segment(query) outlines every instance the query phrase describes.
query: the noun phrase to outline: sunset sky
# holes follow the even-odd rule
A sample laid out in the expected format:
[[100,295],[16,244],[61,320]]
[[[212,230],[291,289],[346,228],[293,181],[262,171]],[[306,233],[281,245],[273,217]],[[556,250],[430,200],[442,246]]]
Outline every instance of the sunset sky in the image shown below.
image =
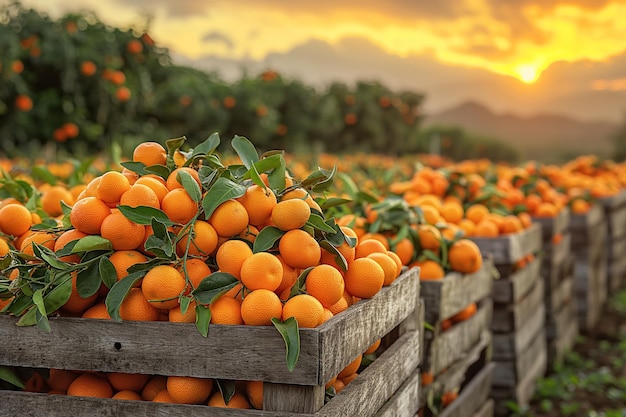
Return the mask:
[[[551,68],[567,68],[567,74],[554,74],[553,78],[571,77],[578,90],[592,93],[617,92],[622,99],[626,90],[626,0],[359,0],[332,1],[232,0],[106,0],[22,0],[23,4],[57,16],[69,11],[90,10],[108,24],[124,27],[139,23],[146,16],[151,16],[150,28],[154,39],[187,63],[207,66],[246,61],[265,62],[286,62],[289,55],[293,61],[307,50],[321,50],[323,46],[334,53],[336,71],[344,71],[336,61],[342,59],[340,51],[356,54],[355,45],[363,48],[363,59],[347,59],[345,65],[369,66],[365,51],[373,52],[391,64],[384,68],[379,61],[380,75],[361,68],[347,69],[337,77],[350,73],[372,77],[398,85],[403,63],[412,70],[413,76],[427,81],[428,65],[436,76],[438,65],[457,78],[496,75],[500,80],[514,78],[517,86],[507,81],[510,89],[527,88],[525,100],[536,100],[540,94],[544,103],[562,100],[563,91],[574,87],[561,85],[548,100],[548,88],[555,88],[555,84],[542,88],[542,94],[533,91],[532,83],[541,84],[544,72]],[[452,82],[438,77],[424,87]],[[502,96],[498,108],[515,110],[514,106],[506,107]],[[309,61],[308,71],[313,74],[317,69]],[[417,62],[421,62],[425,72],[421,75]],[[328,67],[329,63],[319,62],[320,68]]]

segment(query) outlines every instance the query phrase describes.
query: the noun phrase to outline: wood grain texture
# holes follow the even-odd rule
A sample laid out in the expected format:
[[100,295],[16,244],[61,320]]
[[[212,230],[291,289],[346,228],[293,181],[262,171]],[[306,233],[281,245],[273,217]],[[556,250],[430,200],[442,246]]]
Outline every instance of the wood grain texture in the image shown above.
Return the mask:
[[580,332],[585,333],[592,329],[598,321],[602,307],[607,296],[607,291],[608,269],[606,258],[606,252],[602,252],[602,257],[590,263],[583,260],[577,259],[575,267],[575,290]]
[[493,286],[492,297],[495,304],[511,304],[519,301],[528,293],[540,277],[541,258],[539,257],[533,261],[522,269],[518,270],[507,276],[502,276],[494,281]]
[[546,336],[548,340],[562,337],[563,332],[569,325],[569,320],[575,320],[577,316],[576,302],[576,298],[572,298],[567,300],[553,310],[549,308],[546,309]]
[[375,415],[375,417],[414,417],[418,411],[418,405],[421,389],[420,385],[421,381],[421,375],[418,368],[400,387]]
[[544,303],[544,281],[540,279],[535,282],[533,287],[527,295],[517,303],[505,305],[495,305],[494,307],[492,324],[491,328],[494,333],[506,333],[518,330],[528,321],[535,312],[538,305]]
[[491,399],[487,399],[487,401],[470,417],[493,417],[494,413],[494,401]]
[[308,413],[312,414],[318,411],[324,406],[325,386],[298,385],[288,384],[279,384],[264,382],[263,387],[263,409],[272,411],[296,413]]
[[513,360],[535,339],[539,337],[545,338],[545,332],[544,328],[545,320],[545,305],[541,302],[537,307],[535,311],[525,324],[517,331],[504,334],[493,334],[493,361],[504,361]]
[[425,306],[425,321],[434,326],[442,320],[450,317],[459,312],[470,304],[478,301],[490,295],[492,291],[493,281],[493,266],[490,261],[485,260],[480,270],[471,274],[449,273],[441,280],[431,281],[426,280],[421,282],[420,295],[424,300]]
[[528,254],[538,252],[542,246],[542,230],[540,224],[534,223],[527,229],[519,233],[501,236],[496,238],[486,238],[470,237],[479,247],[483,255],[488,255],[492,256],[494,264],[514,264]]
[[582,233],[586,234],[601,223],[606,220],[603,206],[599,203],[595,203],[591,205],[589,212],[582,214],[576,214],[572,213],[570,217],[570,230],[574,233]]
[[500,387],[515,387],[523,378],[527,370],[531,368],[537,357],[546,354],[547,342],[545,338],[538,337],[533,340],[529,346],[512,360],[506,361],[495,361],[495,367],[492,385]]
[[626,205],[626,191],[621,191],[614,196],[601,198],[600,197],[599,202],[605,210],[609,210],[611,211]]
[[553,370],[557,364],[562,364],[566,353],[572,350],[579,334],[578,321],[576,315],[569,323],[562,337],[550,340],[547,341],[547,364],[548,370]]
[[545,296],[546,310],[546,315],[548,320],[567,303],[576,298],[576,295],[574,289],[574,280],[573,276],[571,276],[559,282],[557,287],[553,289],[551,293],[546,292]]
[[610,208],[605,207],[605,215],[607,219],[608,223],[608,233],[611,238],[624,236],[626,233],[626,205],[622,205],[618,207]]
[[487,400],[489,395],[494,367],[494,363],[488,363],[480,373],[476,375],[472,381],[462,390],[457,399],[453,402],[439,414],[439,417],[466,417],[478,411]]
[[559,212],[557,216],[552,218],[540,217],[533,217],[532,221],[541,225],[542,231],[542,239],[545,243],[551,241],[552,237],[558,233],[562,233],[568,230],[570,226],[571,213],[568,208],[564,208]]
[[493,303],[489,297],[482,302],[474,316],[462,322],[457,323],[446,331],[436,335],[430,340],[426,336],[425,346],[424,369],[430,371],[435,376],[461,358],[479,341],[483,331],[490,328],[492,317]]

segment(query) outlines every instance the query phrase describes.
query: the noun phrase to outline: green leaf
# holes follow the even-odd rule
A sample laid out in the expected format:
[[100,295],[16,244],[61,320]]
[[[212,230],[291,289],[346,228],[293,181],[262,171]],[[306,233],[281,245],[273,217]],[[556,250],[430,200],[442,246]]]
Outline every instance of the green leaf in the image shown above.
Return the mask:
[[182,135],[182,137],[170,139],[166,141],[167,156],[166,163],[168,168],[174,169],[175,163],[173,157],[175,153],[186,141],[186,137]]
[[[43,299],[45,311],[50,312],[54,312],[63,306],[70,297],[72,289],[72,281],[70,275],[64,274],[63,276],[63,280],[51,290],[47,293],[43,295]],[[26,313],[21,316],[17,323],[18,326],[29,326],[37,324],[37,312],[40,311],[36,308],[30,308]],[[61,276],[57,276],[59,279]]]
[[141,162],[131,161],[125,161],[120,163],[120,165],[129,170],[140,175],[140,176],[143,175],[147,174],[146,169],[145,171],[146,166],[145,164]]
[[231,380],[220,380],[216,380],[219,389],[226,405],[229,403],[235,393],[236,389],[236,385],[235,381]]
[[160,210],[153,207],[145,206],[132,207],[124,205],[120,205],[117,207],[124,216],[133,222],[142,225],[151,225],[153,219],[155,219],[167,226],[171,226],[174,224],[163,211]]
[[0,380],[7,382],[12,385],[22,389],[24,388],[24,384],[18,376],[13,369],[5,366],[0,366]]
[[296,318],[291,317],[282,322],[276,318],[271,319],[274,326],[280,333],[285,343],[286,351],[286,359],[287,369],[291,372],[293,371],[299,358],[300,350],[300,337],[298,324]]
[[192,300],[192,298],[190,297],[185,296],[180,298],[180,309],[182,314],[185,314],[187,311]]
[[216,131],[204,141],[198,145],[193,149],[192,154],[190,159],[193,159],[198,156],[203,156],[208,155],[212,153],[216,150],[220,143],[220,139],[219,135]]
[[311,214],[307,222],[307,224],[313,227],[318,230],[329,233],[334,233],[336,232],[334,228],[328,225],[323,218],[319,215],[312,213]]
[[354,199],[356,198],[359,192],[359,188],[353,180],[348,174],[341,172],[337,172],[337,178],[341,180],[344,184],[343,188],[347,193],[350,196]]
[[98,266],[99,273],[102,281],[107,288],[111,288],[117,281],[117,273],[114,266],[108,257],[102,256],[99,261]]
[[302,271],[298,277],[295,283],[292,285],[288,299],[297,295],[306,293],[305,288],[307,278],[309,274],[314,267],[309,267]]
[[47,319],[47,314],[44,303],[43,297],[43,293],[42,289],[37,289],[34,293],[32,298],[37,310],[36,317],[37,327],[45,331],[50,332],[50,327],[49,323]]
[[235,287],[239,282],[234,276],[228,273],[218,271],[213,273],[201,281],[195,289],[191,293],[197,301],[198,304],[210,304],[217,298],[229,290]]
[[51,218],[44,218],[41,223],[37,224],[31,226],[31,230],[35,231],[40,230],[47,230],[54,229],[58,228],[58,224],[56,220]]
[[231,142],[231,145],[238,155],[244,165],[249,169],[259,160],[258,152],[254,146],[247,138],[237,135],[235,135]]
[[354,200],[349,199],[334,197],[327,199],[320,204],[320,208],[324,211],[325,211],[331,208],[350,203]]
[[265,161],[270,160],[277,157],[279,161],[278,165],[270,172],[268,176],[268,180],[270,187],[275,190],[281,190],[285,188],[286,184],[286,163],[282,152],[279,154],[273,155],[263,159],[260,161]]
[[151,224],[154,232],[146,241],[145,246],[146,251],[152,252],[159,257],[163,257],[169,259],[173,257],[175,248],[174,241],[175,235],[167,229],[166,225],[162,223],[155,218],[154,217]]
[[112,319],[116,321],[120,321],[122,320],[119,314],[120,307],[130,290],[146,273],[145,271],[141,271],[130,274],[115,283],[111,288],[105,300],[108,312]]
[[206,218],[209,219],[213,212],[219,205],[228,200],[237,198],[243,196],[247,189],[244,185],[238,184],[233,181],[223,177],[219,177],[207,192],[205,196],[202,200],[202,204]]
[[166,180],[169,176],[171,172],[169,168],[165,166],[161,165],[152,165],[145,168],[145,173],[148,174],[153,174],[158,176]]
[[348,268],[347,260],[332,243],[325,239],[320,241],[320,247],[321,247],[334,255],[334,259],[338,266],[345,272]]
[[179,171],[177,175],[177,180],[179,180],[185,190],[189,195],[194,202],[198,203],[202,197],[202,193],[198,184],[188,171]]
[[209,308],[203,305],[196,305],[195,309],[196,313],[196,320],[195,324],[197,329],[204,338],[208,336],[210,320],[211,320],[211,313]]
[[[267,172],[271,170],[272,174],[276,171],[276,175],[280,174],[281,162],[283,167],[285,166],[284,159],[281,154],[276,154],[265,158],[261,159],[254,163],[253,166],[258,173],[262,173]],[[250,179],[252,169],[249,169],[247,173],[243,177],[243,179]],[[283,169],[282,175],[283,181],[284,185],[284,178],[285,172]]]
[[99,262],[93,262],[88,265],[88,267],[78,272],[76,283],[77,292],[81,298],[88,298],[97,293],[101,287],[102,281],[99,269]]
[[61,260],[59,260],[55,252],[48,248],[33,241],[33,252],[35,256],[43,260],[47,264],[54,268],[59,269],[65,269],[69,266]]
[[112,245],[110,241],[98,235],[90,235],[82,238],[74,245],[71,252],[72,254],[102,250],[112,250]]
[[254,253],[267,251],[276,245],[274,244],[286,233],[273,226],[266,226],[260,231],[255,240],[253,244],[253,251]]

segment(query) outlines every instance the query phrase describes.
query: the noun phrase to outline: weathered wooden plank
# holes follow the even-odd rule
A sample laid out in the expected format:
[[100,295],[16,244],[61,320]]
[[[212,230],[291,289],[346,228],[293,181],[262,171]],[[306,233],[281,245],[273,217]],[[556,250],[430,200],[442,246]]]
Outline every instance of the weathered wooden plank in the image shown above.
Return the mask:
[[547,314],[545,328],[546,326],[546,336],[548,340],[562,337],[564,332],[568,328],[570,320],[575,320],[577,316],[576,304],[575,300],[567,303],[559,307],[557,311],[554,311]]
[[492,399],[488,399],[471,417],[493,417],[494,413],[494,402]]
[[492,256],[494,264],[514,264],[528,254],[538,252],[542,246],[542,235],[541,226],[536,223],[525,230],[519,233],[507,235],[495,238],[486,238],[470,237],[479,247],[482,254]]
[[572,213],[570,217],[570,230],[575,234],[585,234],[600,224],[601,222],[605,221],[604,209],[600,203],[595,203],[591,205],[589,212],[582,214],[578,214]]
[[434,336],[432,340],[426,340],[425,345],[424,369],[429,371],[436,375],[464,356],[480,339],[483,330],[489,329],[492,317],[492,304],[491,299],[487,298],[482,302],[474,316],[462,322],[456,324],[446,331],[440,334]]
[[575,344],[579,333],[577,316],[574,316],[570,321],[562,337],[552,340],[548,340],[547,345],[548,370],[553,370],[557,364],[562,364],[566,352],[571,351]]
[[571,234],[569,233],[564,234],[562,239],[559,243],[555,244],[551,243],[545,243],[543,248],[544,252],[542,257],[542,261],[544,266],[549,268],[553,265],[558,265],[562,264],[565,260],[565,258],[571,254]]
[[275,383],[264,382],[263,387],[263,408],[269,410],[280,412],[301,413],[308,413],[313,414],[322,408],[324,404],[325,390],[325,386],[277,384]]
[[512,360],[524,350],[537,337],[545,338],[544,326],[545,322],[545,305],[542,303],[537,306],[534,314],[528,320],[526,324],[517,331],[504,334],[493,334],[493,361],[503,361]]
[[557,287],[553,289],[551,293],[546,293],[545,295],[546,313],[547,321],[550,321],[557,311],[559,311],[562,306],[576,298],[576,295],[574,289],[574,278],[572,276],[559,282]]
[[544,242],[550,242],[553,236],[560,233],[563,233],[569,229],[571,214],[569,208],[564,208],[558,213],[556,217],[548,218],[550,217],[533,217],[532,219],[533,223],[537,223],[541,225],[542,231],[542,239]]
[[613,293],[620,289],[624,286],[624,282],[626,277],[626,257],[622,257],[619,259],[615,259],[614,262],[609,264],[608,282],[609,282],[609,290]]
[[420,392],[421,374],[417,369],[402,385],[374,416],[377,417],[413,417],[417,414]]
[[[608,228],[609,236],[614,237],[622,237],[626,232],[626,201],[623,197],[625,193],[620,193],[619,198],[620,200],[618,204],[610,206],[604,203],[608,200],[602,200],[602,204],[604,205],[604,210],[606,218],[608,222]],[[615,198],[613,202],[615,202]]]
[[502,276],[494,281],[493,286],[492,297],[495,304],[510,304],[518,301],[528,293],[540,276],[541,258],[539,257],[525,267],[507,276]]
[[523,299],[516,303],[507,305],[495,305],[494,309],[491,329],[495,333],[508,333],[520,329],[534,313],[538,305],[544,303],[544,283],[541,279],[536,281],[535,285],[527,295]]
[[438,415],[440,417],[466,417],[478,411],[487,399],[489,395],[493,372],[494,367],[494,363],[488,363],[482,371],[476,375],[472,381],[464,387],[455,401],[454,401]]
[[600,198],[598,200],[605,210],[609,210],[611,211],[626,205],[626,191],[623,190],[612,196],[608,197]]
[[485,260],[480,270],[471,274],[449,273],[441,280],[431,281],[421,281],[420,296],[424,299],[425,307],[425,321],[433,326],[441,320],[448,318],[459,312],[470,304],[478,301],[490,295],[493,283],[493,266],[490,260]]
[[536,337],[527,348],[512,360],[506,361],[496,361],[492,385],[500,387],[515,387],[522,379],[528,369],[531,368],[537,357],[546,353],[546,339],[542,337]]

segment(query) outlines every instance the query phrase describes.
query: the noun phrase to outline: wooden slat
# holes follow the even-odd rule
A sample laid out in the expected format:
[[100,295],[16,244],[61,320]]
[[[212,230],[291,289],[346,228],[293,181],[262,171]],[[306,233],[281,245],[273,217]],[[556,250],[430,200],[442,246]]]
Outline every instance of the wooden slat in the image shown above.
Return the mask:
[[438,415],[440,417],[466,417],[479,410],[488,398],[491,384],[494,367],[494,363],[488,363],[483,370],[476,375],[473,379],[461,392],[455,401],[454,401]]
[[559,283],[556,289],[553,289],[551,294],[546,294],[545,300],[546,306],[546,314],[548,319],[554,315],[564,305],[570,302],[576,298],[576,295],[574,289],[574,279],[572,275]]
[[545,353],[547,348],[546,339],[542,337],[536,337],[526,349],[518,355],[515,359],[507,361],[499,361],[495,362],[495,367],[492,385],[500,387],[515,387],[523,378],[527,370],[531,368],[536,358]]
[[492,399],[488,399],[471,417],[493,417],[494,413],[494,402]]
[[525,230],[519,233],[493,238],[486,238],[470,237],[479,247],[483,255],[488,255],[492,256],[494,264],[514,264],[528,254],[537,252],[541,249],[542,243],[542,235],[541,226],[536,223]]
[[620,207],[626,205],[626,191],[621,191],[613,196],[609,197],[600,198],[599,201],[605,210],[613,210]]
[[548,340],[556,338],[561,338],[564,332],[569,325],[570,320],[576,319],[577,315],[576,306],[576,301],[575,299],[559,307],[557,311],[550,312],[546,317],[546,336]]
[[545,321],[545,307],[543,303],[538,305],[534,314],[529,318],[528,322],[517,331],[504,334],[493,334],[493,361],[503,361],[512,360],[524,350],[537,337],[545,337],[544,327]]
[[383,406],[376,414],[375,417],[414,417],[418,411],[417,407],[421,390],[420,384],[421,382],[421,374],[417,369],[402,385],[396,392]]
[[563,335],[559,339],[548,340],[547,345],[548,371],[553,370],[557,364],[561,364],[565,356],[565,353],[573,349],[577,338],[579,334],[578,323],[576,316],[574,316],[570,321]]
[[263,387],[263,409],[279,412],[300,413],[306,413],[313,414],[322,408],[324,404],[325,390],[325,386],[298,385],[279,384],[264,382]]
[[495,305],[494,308],[492,324],[491,328],[494,333],[506,333],[518,330],[530,319],[536,310],[538,305],[544,303],[544,284],[543,280],[539,279],[531,290],[523,299],[516,303],[507,305]]
[[604,210],[601,204],[595,203],[591,205],[589,212],[582,214],[576,214],[572,213],[570,217],[570,229],[574,234],[581,233],[585,234],[592,230],[602,222],[605,221],[605,217]]
[[540,276],[541,258],[539,257],[523,268],[507,276],[502,276],[494,281],[493,286],[492,297],[495,304],[510,304],[518,301],[528,293]]
[[623,237],[626,232],[626,206],[622,206],[607,213],[608,225],[608,232],[610,237],[613,238]]
[[470,304],[478,301],[490,295],[493,283],[493,265],[489,260],[485,260],[480,270],[471,274],[449,273],[441,280],[431,281],[421,281],[420,296],[424,299],[425,305],[425,321],[433,326],[441,320],[448,318],[459,312]]
[[564,208],[558,213],[556,217],[549,218],[535,217],[532,218],[532,221],[541,225],[542,231],[542,240],[545,242],[549,242],[553,236],[559,233],[562,233],[569,229],[571,216],[569,208]]

